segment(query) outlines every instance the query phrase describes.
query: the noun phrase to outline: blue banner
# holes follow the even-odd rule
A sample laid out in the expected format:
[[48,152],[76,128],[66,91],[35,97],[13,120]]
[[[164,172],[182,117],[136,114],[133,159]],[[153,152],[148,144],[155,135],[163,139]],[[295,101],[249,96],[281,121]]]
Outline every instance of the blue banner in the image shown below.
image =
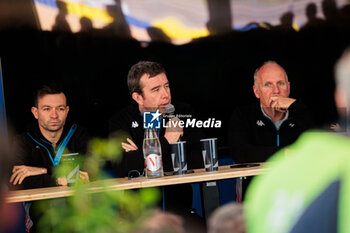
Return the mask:
[[2,70],[1,61],[1,57],[0,59],[0,136],[6,143],[8,139],[7,124],[6,116],[5,101],[4,97],[3,80]]

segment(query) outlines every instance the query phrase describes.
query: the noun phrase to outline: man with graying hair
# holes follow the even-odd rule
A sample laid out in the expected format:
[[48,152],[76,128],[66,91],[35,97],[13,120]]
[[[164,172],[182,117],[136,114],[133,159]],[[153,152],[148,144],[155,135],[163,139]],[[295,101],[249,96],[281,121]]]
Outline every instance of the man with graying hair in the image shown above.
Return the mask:
[[284,69],[275,62],[269,61],[255,71],[254,78],[254,83],[253,90],[256,98],[260,99],[260,103],[263,111],[275,124],[279,124],[281,120],[285,118],[288,113],[288,109],[296,100],[289,97],[290,91],[290,82],[288,81],[288,77]]
[[[306,106],[299,100],[289,97],[290,93],[290,83],[287,75],[285,71],[280,65],[273,61],[267,61],[254,72],[254,80],[253,90],[258,102],[245,106],[240,106],[236,108],[230,120],[229,139],[229,144],[231,148],[231,156],[236,163],[259,162],[264,162],[273,154],[280,149],[294,142],[302,132],[311,127],[312,123],[311,117],[307,110]],[[249,180],[243,183],[243,189],[237,186],[238,194],[237,196],[240,197],[248,184]],[[242,201],[238,198],[237,201]]]
[[287,159],[281,150],[268,160],[269,172],[255,178],[247,191],[245,202],[245,212],[247,232],[254,233],[262,233],[287,232],[291,233],[310,232],[326,233],[331,232],[349,232],[350,226],[349,218],[350,214],[350,164],[349,113],[350,101],[350,50],[346,50],[335,66],[336,87],[335,96],[335,102],[342,120],[346,122],[347,136],[337,134],[333,132],[317,131],[311,131],[303,133],[296,142],[289,146],[291,150]]

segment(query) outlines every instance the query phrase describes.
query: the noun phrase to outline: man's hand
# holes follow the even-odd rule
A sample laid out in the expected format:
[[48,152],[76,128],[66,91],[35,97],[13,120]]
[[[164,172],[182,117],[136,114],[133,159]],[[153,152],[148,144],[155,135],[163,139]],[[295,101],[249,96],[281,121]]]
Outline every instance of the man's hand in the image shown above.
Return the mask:
[[173,143],[178,141],[181,136],[183,136],[183,128],[179,126],[179,123],[180,119],[176,117],[173,117],[167,124],[167,126],[164,137],[167,139],[168,143]]
[[278,96],[274,96],[270,98],[270,105],[274,110],[279,112],[283,112],[283,113],[287,111],[290,106],[290,105],[296,101],[296,99],[285,97]]
[[21,184],[26,177],[40,175],[48,173],[46,168],[34,167],[23,165],[17,165],[19,166],[14,166],[12,171],[12,175],[10,179],[10,183],[13,183],[13,185]]
[[80,175],[80,179],[84,182],[89,183],[90,182],[88,173],[83,171],[79,171]]
[[134,151],[138,149],[138,147],[136,145],[131,139],[127,138],[128,143],[124,142],[120,143],[122,144],[122,148],[126,151],[124,152]]
[[62,186],[67,186],[68,185],[67,178],[65,177],[59,177],[58,179],[57,177],[56,184]]
[[342,129],[338,123],[334,123],[336,124],[330,124],[330,129],[334,131],[335,132],[341,132],[342,130]]

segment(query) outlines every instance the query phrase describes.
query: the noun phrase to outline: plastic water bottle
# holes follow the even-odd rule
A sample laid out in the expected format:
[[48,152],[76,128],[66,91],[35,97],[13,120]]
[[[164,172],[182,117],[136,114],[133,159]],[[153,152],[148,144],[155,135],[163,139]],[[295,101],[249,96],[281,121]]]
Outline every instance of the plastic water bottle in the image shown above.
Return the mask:
[[145,129],[143,144],[143,151],[145,163],[145,171],[146,177],[151,178],[163,177],[163,172],[162,155],[160,143],[155,130],[153,129]]

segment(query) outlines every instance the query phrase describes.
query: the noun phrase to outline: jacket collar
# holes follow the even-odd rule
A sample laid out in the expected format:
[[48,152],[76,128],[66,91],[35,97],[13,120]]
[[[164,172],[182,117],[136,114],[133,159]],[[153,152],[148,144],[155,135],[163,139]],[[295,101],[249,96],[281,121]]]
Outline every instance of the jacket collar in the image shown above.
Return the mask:
[[[32,120],[32,122],[28,125],[27,130],[34,138],[39,139],[46,142],[50,143],[42,134],[39,128],[38,121],[36,120]],[[64,125],[62,134],[60,138],[57,143],[57,145],[63,140],[68,133],[70,129],[72,124],[68,122],[67,121],[65,125]]]

